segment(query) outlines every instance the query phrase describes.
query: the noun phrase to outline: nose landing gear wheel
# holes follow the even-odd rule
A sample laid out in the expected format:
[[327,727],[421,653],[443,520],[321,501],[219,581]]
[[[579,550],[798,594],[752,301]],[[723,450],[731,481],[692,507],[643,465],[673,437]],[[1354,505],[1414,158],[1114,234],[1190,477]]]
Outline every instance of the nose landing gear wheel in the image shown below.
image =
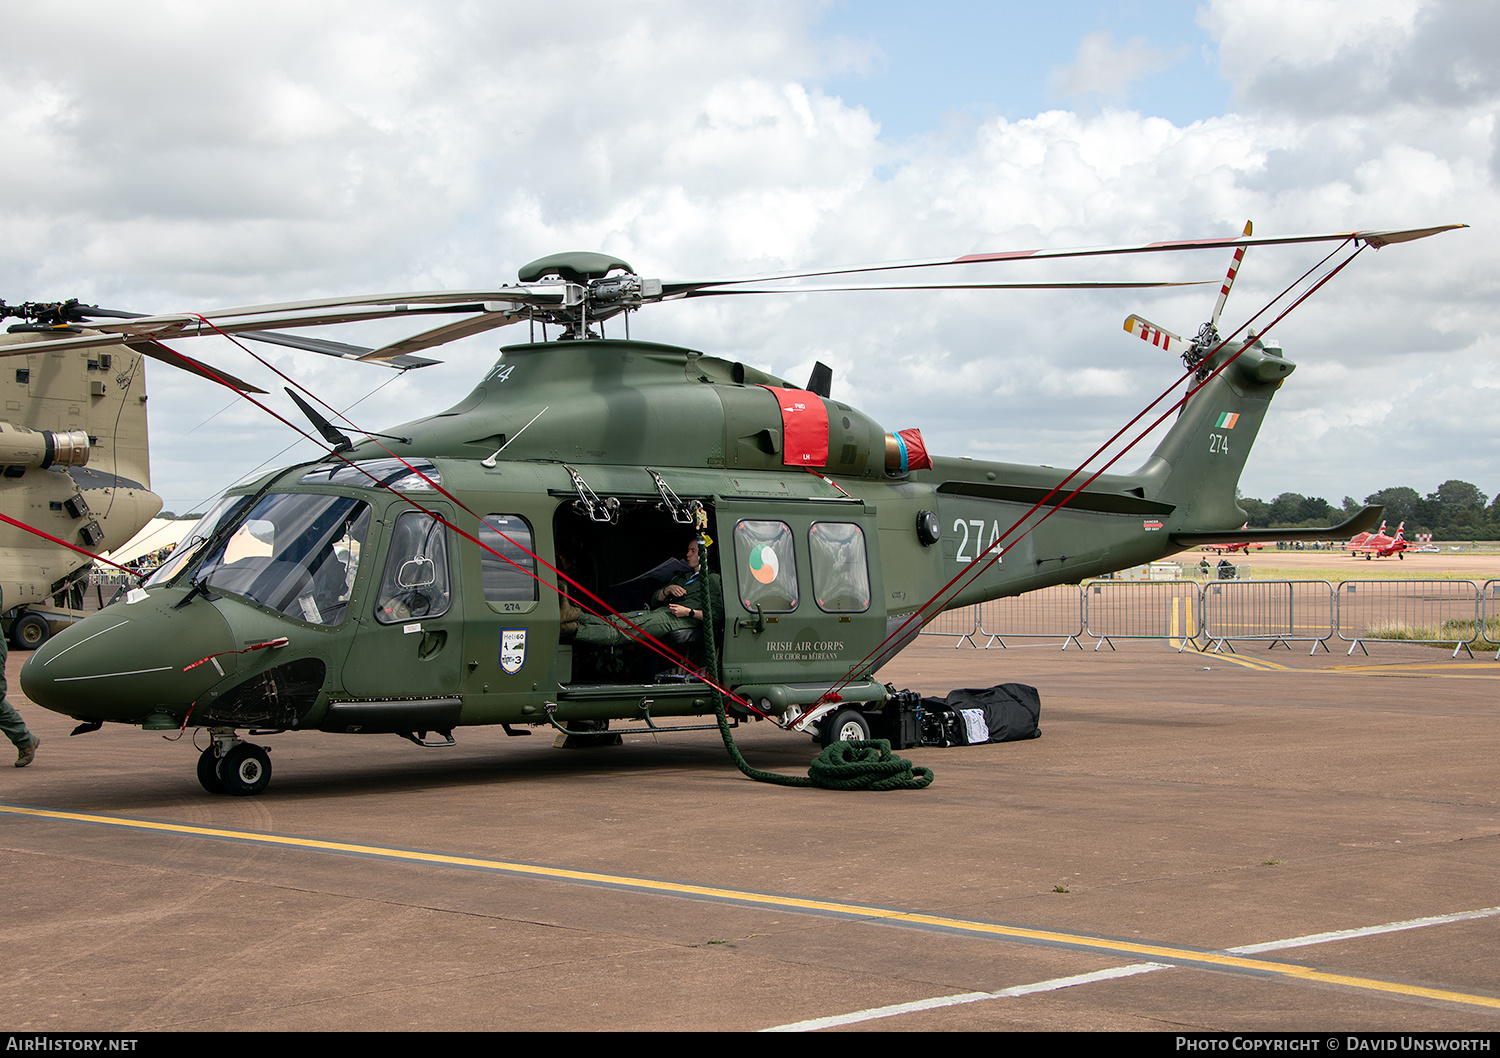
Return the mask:
[[266,788],[271,778],[271,766],[268,754],[264,748],[250,743],[239,743],[229,750],[218,762],[216,774],[224,792],[232,795],[243,796],[258,794]]
[[210,745],[200,755],[197,765],[197,777],[200,784],[206,791],[212,794],[226,794],[226,789],[218,777],[217,770],[219,760],[214,751],[214,747]]

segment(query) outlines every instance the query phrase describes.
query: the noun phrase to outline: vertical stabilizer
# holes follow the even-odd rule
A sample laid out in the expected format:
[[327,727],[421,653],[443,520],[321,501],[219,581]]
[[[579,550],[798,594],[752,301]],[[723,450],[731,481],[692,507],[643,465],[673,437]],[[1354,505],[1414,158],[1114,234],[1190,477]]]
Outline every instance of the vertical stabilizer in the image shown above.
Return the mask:
[[[1275,392],[1296,366],[1283,357],[1278,343],[1254,339],[1224,371],[1204,385],[1188,401],[1176,423],[1141,472],[1149,497],[1175,505],[1172,529],[1182,531],[1232,529],[1244,523],[1246,515],[1236,502],[1237,483]],[[1232,343],[1202,365],[1199,378],[1223,363],[1242,348]]]

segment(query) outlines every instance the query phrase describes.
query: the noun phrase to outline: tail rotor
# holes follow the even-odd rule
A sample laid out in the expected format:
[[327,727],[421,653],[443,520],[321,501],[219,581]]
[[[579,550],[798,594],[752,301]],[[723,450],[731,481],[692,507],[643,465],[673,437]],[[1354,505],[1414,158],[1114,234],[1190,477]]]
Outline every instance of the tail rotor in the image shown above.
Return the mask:
[[[1180,356],[1188,368],[1198,367],[1211,350],[1220,342],[1220,335],[1217,326],[1247,249],[1247,244],[1241,244],[1236,247],[1227,273],[1209,321],[1202,325],[1193,339],[1189,341],[1134,314],[1128,317],[1124,324],[1124,330],[1159,348]],[[1246,220],[1242,235],[1247,238],[1253,234],[1253,222]],[[1204,381],[1201,367],[1196,382]]]

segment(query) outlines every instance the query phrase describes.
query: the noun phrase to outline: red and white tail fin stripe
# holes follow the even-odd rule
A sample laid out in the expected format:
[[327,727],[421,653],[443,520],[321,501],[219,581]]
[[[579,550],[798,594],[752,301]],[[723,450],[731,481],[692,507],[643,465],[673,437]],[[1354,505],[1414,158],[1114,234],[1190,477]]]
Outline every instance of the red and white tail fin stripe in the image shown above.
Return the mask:
[[1132,314],[1124,321],[1124,330],[1161,349],[1180,355],[1188,345],[1180,336],[1165,330],[1137,315]]
[[1404,520],[1399,524],[1395,539],[1404,541]]
[[[1227,301],[1228,296],[1234,282],[1247,248],[1247,244],[1242,244],[1236,247],[1229,269],[1211,318],[1211,323],[1216,326]],[[1251,235],[1253,230],[1253,223],[1247,220],[1242,234],[1247,237]]]

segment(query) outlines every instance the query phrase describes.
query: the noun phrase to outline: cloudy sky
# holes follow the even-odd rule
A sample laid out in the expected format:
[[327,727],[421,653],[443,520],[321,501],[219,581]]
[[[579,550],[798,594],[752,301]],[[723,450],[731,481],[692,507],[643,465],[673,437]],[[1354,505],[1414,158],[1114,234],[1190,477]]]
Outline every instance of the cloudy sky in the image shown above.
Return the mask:
[[[1020,248],[1088,245],[1234,233],[1250,218],[1261,235],[1467,222],[1473,228],[1364,255],[1274,331],[1299,369],[1278,396],[1241,485],[1248,496],[1293,491],[1338,500],[1401,484],[1427,493],[1448,477],[1500,491],[1500,302],[1496,302],[1500,75],[1489,51],[1500,35],[1500,5],[1406,0],[1213,2],[929,3],[876,0],[598,3],[234,2],[3,2],[8,61],[0,68],[0,296],[10,302],[68,298],[149,313],[373,291],[494,286],[531,259],[564,249],[597,249],[623,257],[645,276],[710,276]],[[632,321],[633,336],[695,347],[802,380],[816,358],[835,367],[835,392],[892,429],[918,425],[937,452],[1070,467],[1176,377],[1180,365],[1121,331],[1131,311],[1190,335],[1212,310],[1211,290],[1181,292],[832,294],[657,306]],[[261,461],[310,457],[286,429],[213,385],[150,365],[154,484],[172,511],[193,510]],[[339,407],[364,398],[352,418],[372,430],[457,402],[515,333],[500,331],[443,348],[444,365],[402,375],[307,354],[270,353],[282,369]],[[1228,255],[1208,251],[1165,258],[1002,266],[985,279],[1221,278]],[[1235,327],[1323,253],[1299,247],[1251,249],[1224,318]],[[238,349],[203,340],[183,349],[280,392]]]

